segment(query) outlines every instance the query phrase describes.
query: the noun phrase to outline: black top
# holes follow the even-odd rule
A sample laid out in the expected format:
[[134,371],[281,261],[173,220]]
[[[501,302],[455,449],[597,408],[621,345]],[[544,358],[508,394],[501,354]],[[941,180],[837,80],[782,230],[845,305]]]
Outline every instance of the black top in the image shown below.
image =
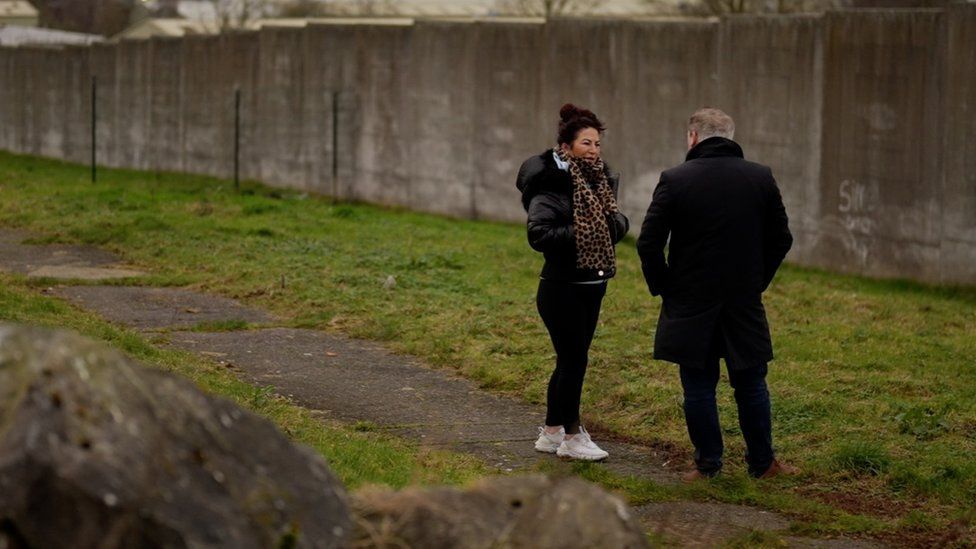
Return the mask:
[[[594,281],[614,277],[615,270],[580,269],[576,267],[577,259],[575,237],[573,231],[573,183],[569,173],[558,168],[551,148],[539,155],[530,157],[521,165],[515,186],[522,192],[522,203],[527,212],[527,230],[529,243],[532,248],[543,253],[545,260],[540,277],[548,280],[572,282]],[[619,211],[608,223],[614,245],[625,236],[629,228],[629,220]],[[605,165],[608,182],[616,198],[618,190],[619,175],[611,174],[609,167]]]

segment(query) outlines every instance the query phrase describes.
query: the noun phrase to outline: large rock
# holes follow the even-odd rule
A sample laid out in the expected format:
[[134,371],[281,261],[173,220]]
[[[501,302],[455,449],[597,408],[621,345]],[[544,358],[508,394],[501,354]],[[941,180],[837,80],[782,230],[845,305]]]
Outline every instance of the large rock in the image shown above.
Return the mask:
[[0,547],[206,547],[263,548],[287,546],[334,547],[345,544],[351,525],[344,489],[319,456],[307,448],[294,445],[269,422],[225,400],[206,395],[184,378],[140,366],[114,350],[71,333],[0,324]]
[[353,496],[352,504],[357,520],[355,539],[360,546],[379,547],[494,548],[641,548],[649,545],[636,519],[622,500],[593,484],[574,477],[552,478],[541,475],[487,478],[465,490],[449,488],[407,489],[396,493],[382,490],[361,491]]

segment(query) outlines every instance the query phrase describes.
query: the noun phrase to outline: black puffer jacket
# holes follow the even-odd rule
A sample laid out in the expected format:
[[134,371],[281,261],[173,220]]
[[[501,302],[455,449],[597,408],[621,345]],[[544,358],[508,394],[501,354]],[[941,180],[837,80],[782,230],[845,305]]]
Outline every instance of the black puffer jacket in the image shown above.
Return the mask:
[[[532,248],[544,254],[545,261],[540,277],[549,280],[571,282],[591,281],[612,278],[615,270],[601,271],[576,268],[577,258],[573,223],[572,182],[570,174],[557,166],[551,148],[541,154],[527,159],[522,165],[518,173],[516,186],[522,193],[522,201],[527,213],[527,223],[528,241]],[[629,220],[621,213],[616,213],[609,222],[612,240],[616,245],[629,231]],[[620,175],[614,174],[606,167],[607,178],[616,198]]]

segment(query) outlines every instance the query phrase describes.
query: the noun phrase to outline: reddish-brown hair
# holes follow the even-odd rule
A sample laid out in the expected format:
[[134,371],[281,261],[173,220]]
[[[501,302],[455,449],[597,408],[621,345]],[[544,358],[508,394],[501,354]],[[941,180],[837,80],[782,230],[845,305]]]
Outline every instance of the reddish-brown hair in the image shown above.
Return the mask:
[[593,128],[602,134],[606,128],[602,122],[592,111],[575,105],[571,103],[565,103],[560,110],[560,119],[557,136],[557,144],[570,144],[574,141],[581,130],[588,128]]

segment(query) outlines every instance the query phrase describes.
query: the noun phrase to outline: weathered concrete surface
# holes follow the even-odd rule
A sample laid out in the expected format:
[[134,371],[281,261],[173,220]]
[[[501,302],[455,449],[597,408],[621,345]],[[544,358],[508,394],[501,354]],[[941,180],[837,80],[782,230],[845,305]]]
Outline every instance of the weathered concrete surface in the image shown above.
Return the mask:
[[31,235],[24,231],[1,230],[0,235],[0,270],[24,274],[34,278],[44,277],[49,278],[89,280],[103,280],[143,276],[142,271],[122,265],[120,259],[114,254],[91,246],[59,245],[31,246],[21,243]]
[[[127,123],[124,119],[119,121],[116,99],[119,92],[116,79],[118,64],[116,46],[95,44],[89,48],[89,64],[91,75],[95,77],[97,87],[95,105],[97,118],[95,135],[96,143],[95,151],[98,165],[121,166],[117,153],[117,148],[128,146],[123,142],[119,142],[117,138],[117,129],[120,124]],[[122,90],[124,94],[130,90]],[[169,115],[174,117],[177,112]],[[89,109],[88,115],[89,119],[91,114]]]
[[90,163],[91,145],[91,77],[89,48],[81,46],[69,46],[62,51],[59,59],[65,70],[64,110],[63,117],[64,130],[63,141],[63,158],[76,163]]
[[861,12],[826,15],[825,36],[823,139],[824,166],[820,183],[821,209],[819,236],[813,245],[813,254],[838,270],[867,275],[894,277],[910,273],[923,280],[939,281],[941,269],[943,144],[944,23],[942,12]]
[[304,100],[302,88],[304,64],[304,30],[282,27],[265,27],[258,33],[259,47],[258,52],[259,66],[255,91],[257,104],[254,139],[260,168],[259,179],[272,185],[305,188],[308,165],[320,159],[309,157],[311,143],[307,142],[305,128],[307,121],[303,116]]
[[234,97],[233,85],[228,80],[222,66],[225,60],[219,54],[222,38],[214,36],[190,36],[182,40],[182,96],[191,100],[183,102],[183,136],[184,142],[183,161],[184,171],[219,176],[232,175],[234,126],[233,125]]
[[185,108],[183,91],[182,40],[167,38],[152,38],[148,42],[151,69],[152,85],[147,98],[149,105],[146,113],[149,119],[150,169],[185,171],[184,154],[185,149],[184,132]]
[[[112,111],[112,118],[104,120],[111,131],[109,143],[119,145],[113,148],[115,154],[110,158],[113,165],[149,170],[152,166],[149,159],[151,152],[149,137],[151,86],[152,76],[150,72],[152,67],[149,62],[151,51],[149,43],[145,41],[132,41],[118,44],[114,49],[115,56],[115,81],[114,107]],[[100,94],[105,90],[99,89]]]
[[821,17],[730,17],[720,26],[719,65],[720,103],[737,122],[736,139],[746,147],[745,156],[770,166],[782,192],[796,243],[790,253],[790,261],[802,263],[816,262],[811,246],[816,238],[821,216],[819,188],[813,183],[820,180],[821,115],[823,104],[823,45]]
[[243,306],[234,300],[179,289],[112,286],[67,286],[55,288],[53,293],[87,309],[92,310],[109,320],[143,330],[155,330],[167,328],[189,328],[205,323],[215,323],[233,321],[241,321],[249,323],[266,323],[273,319],[266,313]]
[[241,88],[241,176],[280,186],[463,217],[520,221],[525,218],[512,183],[519,162],[553,144],[559,105],[570,100],[593,108],[609,125],[603,153],[622,177],[620,204],[637,228],[661,171],[683,161],[686,118],[703,103],[725,108],[738,121],[738,138],[750,159],[771,165],[780,182],[797,241],[788,261],[870,276],[911,278],[936,283],[976,283],[976,201],[974,197],[971,107],[976,81],[971,65],[976,34],[971,5],[953,5],[943,10],[858,10],[831,12],[824,16],[741,17],[678,21],[553,20],[547,23],[437,22],[391,25],[314,24],[306,28],[264,28],[260,32],[106,45],[64,51],[13,49],[0,51],[0,148],[87,162],[90,131],[89,76],[98,76],[98,160],[105,165],[232,175],[233,88]]
[[[330,417],[346,421],[368,421],[389,432],[430,445],[450,447],[478,455],[491,464],[506,470],[531,468],[545,456],[534,451],[532,444],[537,435],[535,429],[545,421],[542,409],[480,391],[471,381],[444,372],[426,369],[413,358],[390,354],[378,344],[345,338],[311,330],[275,328],[242,332],[174,332],[169,335],[169,345],[203,354],[241,372],[257,385],[273,385],[276,390],[308,408],[321,411]],[[608,462],[608,467],[619,472],[671,483],[676,476],[662,466],[667,457],[644,447],[610,442],[605,447],[615,457]]]
[[976,279],[976,155],[973,151],[973,145],[976,141],[976,80],[973,76],[976,58],[976,4],[953,4],[945,16],[948,28],[945,92],[946,136],[944,156],[945,174],[941,216],[943,227],[941,255],[941,279],[948,282],[969,283]]

